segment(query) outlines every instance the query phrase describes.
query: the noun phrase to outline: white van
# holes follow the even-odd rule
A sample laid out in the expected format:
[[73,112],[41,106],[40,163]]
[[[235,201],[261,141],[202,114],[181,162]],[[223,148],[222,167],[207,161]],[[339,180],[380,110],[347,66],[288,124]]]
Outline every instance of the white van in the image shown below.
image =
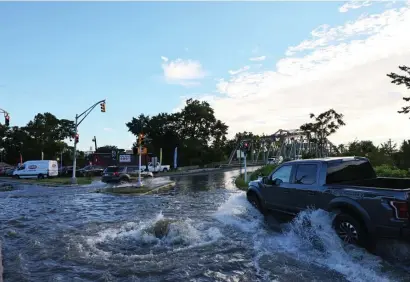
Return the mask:
[[57,161],[53,160],[35,160],[31,161],[27,161],[25,162],[13,172],[13,177],[22,178],[37,178],[41,179],[47,177],[53,177],[58,176],[58,165]]

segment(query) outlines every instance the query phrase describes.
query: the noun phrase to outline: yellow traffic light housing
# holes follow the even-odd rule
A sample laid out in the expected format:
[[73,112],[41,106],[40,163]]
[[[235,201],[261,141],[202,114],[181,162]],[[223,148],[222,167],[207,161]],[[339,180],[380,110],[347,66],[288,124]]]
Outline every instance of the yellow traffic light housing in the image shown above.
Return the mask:
[[106,112],[105,106],[105,102],[101,102],[103,103],[101,103],[100,102],[101,112]]
[[144,134],[142,133],[141,132],[138,136],[138,146],[142,145],[144,141]]

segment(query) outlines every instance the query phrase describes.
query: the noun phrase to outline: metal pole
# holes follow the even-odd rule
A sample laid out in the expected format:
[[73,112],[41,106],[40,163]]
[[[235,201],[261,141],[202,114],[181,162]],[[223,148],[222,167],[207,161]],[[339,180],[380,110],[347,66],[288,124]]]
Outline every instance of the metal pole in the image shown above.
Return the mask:
[[139,149],[139,169],[138,178],[137,187],[141,187],[142,186],[141,177],[141,151],[142,147],[140,142]]
[[242,156],[242,150],[240,150],[239,162],[240,170],[240,176],[242,173],[242,164],[241,160]]
[[76,173],[76,145],[77,145],[76,141],[77,129],[78,120],[78,116],[76,113],[75,122],[75,126],[74,139],[73,156],[73,170],[71,182],[73,184],[77,184]]
[[245,152],[244,163],[244,178],[246,184],[247,181],[247,170],[246,161],[247,155]]
[[63,165],[63,151],[61,151],[60,165],[61,169]]

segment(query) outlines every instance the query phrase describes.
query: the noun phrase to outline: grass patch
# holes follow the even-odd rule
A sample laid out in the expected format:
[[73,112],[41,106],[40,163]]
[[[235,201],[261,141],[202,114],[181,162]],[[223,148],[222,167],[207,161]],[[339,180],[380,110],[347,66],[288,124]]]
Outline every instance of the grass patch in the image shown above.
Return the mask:
[[[35,183],[53,185],[51,184],[60,185],[71,185],[71,177],[57,177],[59,178],[54,178],[34,179],[19,179],[19,182],[26,183]],[[89,177],[78,177],[77,180],[77,184],[82,185],[92,184],[93,178]]]
[[[37,182],[42,183],[52,184],[67,185],[71,184],[71,178],[67,177],[68,178],[62,177],[60,178],[40,179],[36,180]],[[77,184],[82,185],[92,184],[93,178],[89,177],[78,177],[77,180]]]
[[240,174],[235,180],[235,186],[241,190],[247,190],[249,181],[257,180],[259,176],[266,176],[270,174],[277,166],[278,165],[273,165],[269,164],[262,167],[254,171],[255,172],[248,173],[247,178],[247,182],[245,182],[244,178],[244,174]]

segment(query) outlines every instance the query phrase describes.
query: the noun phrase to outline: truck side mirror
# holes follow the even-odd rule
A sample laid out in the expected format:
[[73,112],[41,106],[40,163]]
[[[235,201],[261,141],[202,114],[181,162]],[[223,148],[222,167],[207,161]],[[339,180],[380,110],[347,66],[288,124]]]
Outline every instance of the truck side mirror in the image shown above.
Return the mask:
[[269,178],[267,176],[263,176],[261,179],[261,182],[264,184],[268,184],[268,182]]
[[283,182],[281,179],[277,178],[276,178],[272,181],[273,183],[273,185],[278,186],[282,184]]

